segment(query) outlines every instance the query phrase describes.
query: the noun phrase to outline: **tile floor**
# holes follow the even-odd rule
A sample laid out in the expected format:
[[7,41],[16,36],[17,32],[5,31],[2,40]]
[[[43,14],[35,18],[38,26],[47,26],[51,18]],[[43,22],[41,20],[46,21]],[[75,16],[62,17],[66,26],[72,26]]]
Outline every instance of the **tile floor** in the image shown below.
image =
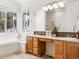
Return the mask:
[[19,54],[15,54],[11,55],[1,58],[0,59],[52,59],[54,58],[46,57],[48,56],[38,57],[33,55],[21,53]]

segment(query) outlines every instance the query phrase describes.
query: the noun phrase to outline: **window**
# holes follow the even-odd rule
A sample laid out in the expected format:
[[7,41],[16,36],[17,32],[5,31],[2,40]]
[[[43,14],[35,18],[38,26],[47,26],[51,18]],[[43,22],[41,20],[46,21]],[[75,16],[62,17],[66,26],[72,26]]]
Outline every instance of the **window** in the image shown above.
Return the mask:
[[9,32],[16,32],[16,25],[17,27],[16,22],[16,17],[17,17],[16,13],[9,12],[1,11],[0,12],[0,32],[6,32],[4,31]]
[[14,13],[8,12],[7,15],[7,31],[10,32],[16,32],[16,13]]
[[5,13],[1,11],[0,12],[0,32],[4,32],[5,30]]
[[13,27],[13,13],[8,12],[7,15],[7,30],[11,30]]

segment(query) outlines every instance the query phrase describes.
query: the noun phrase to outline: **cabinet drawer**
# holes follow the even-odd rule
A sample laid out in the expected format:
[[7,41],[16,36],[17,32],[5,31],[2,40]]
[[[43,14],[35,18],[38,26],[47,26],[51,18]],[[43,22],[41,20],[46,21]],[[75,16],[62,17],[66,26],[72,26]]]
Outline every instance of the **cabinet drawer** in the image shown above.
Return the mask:
[[39,39],[34,37],[33,40],[33,42],[37,42],[38,40]]
[[57,45],[62,45],[60,46],[64,45],[64,42],[62,41],[54,41],[54,44]]
[[52,42],[52,40],[51,39],[47,39],[46,42]]
[[28,40],[33,38],[31,37],[27,37]]
[[38,55],[38,48],[33,48],[33,54]]
[[56,54],[55,59],[64,59],[64,56]]
[[65,55],[64,54],[64,50],[63,46],[55,46],[55,54]]
[[69,46],[78,46],[79,48],[79,43],[67,42],[66,45]]
[[37,47],[36,48],[38,47],[38,42],[33,42],[33,47]]
[[46,41],[47,39],[40,38],[39,41],[47,42]]

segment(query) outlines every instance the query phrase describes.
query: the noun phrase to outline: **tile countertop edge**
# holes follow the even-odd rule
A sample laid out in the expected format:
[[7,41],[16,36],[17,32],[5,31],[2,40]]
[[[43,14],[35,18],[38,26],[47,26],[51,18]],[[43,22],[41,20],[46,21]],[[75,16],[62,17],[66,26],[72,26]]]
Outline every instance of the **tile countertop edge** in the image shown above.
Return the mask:
[[68,37],[57,37],[47,36],[35,35],[28,35],[28,36],[40,38],[45,38],[49,39],[60,40],[70,42],[75,42],[79,43],[79,39]]

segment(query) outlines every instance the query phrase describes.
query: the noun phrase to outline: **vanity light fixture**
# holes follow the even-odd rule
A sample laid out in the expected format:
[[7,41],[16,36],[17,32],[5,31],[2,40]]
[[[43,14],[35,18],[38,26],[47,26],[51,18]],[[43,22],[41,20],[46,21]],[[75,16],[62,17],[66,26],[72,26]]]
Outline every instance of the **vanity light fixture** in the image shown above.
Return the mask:
[[59,7],[62,8],[64,7],[64,2],[62,1],[58,3]]
[[44,12],[45,11],[48,11],[47,5],[46,7],[43,7]]
[[51,10],[53,10],[53,6],[49,5],[48,4],[48,9]]
[[58,4],[56,2],[54,5],[53,3],[53,8],[57,9],[58,8]]
[[64,8],[64,3],[65,2],[61,1],[57,3],[52,4],[54,5],[49,4],[49,5],[43,7],[43,10],[46,11],[50,10],[57,9],[60,7],[60,8]]

